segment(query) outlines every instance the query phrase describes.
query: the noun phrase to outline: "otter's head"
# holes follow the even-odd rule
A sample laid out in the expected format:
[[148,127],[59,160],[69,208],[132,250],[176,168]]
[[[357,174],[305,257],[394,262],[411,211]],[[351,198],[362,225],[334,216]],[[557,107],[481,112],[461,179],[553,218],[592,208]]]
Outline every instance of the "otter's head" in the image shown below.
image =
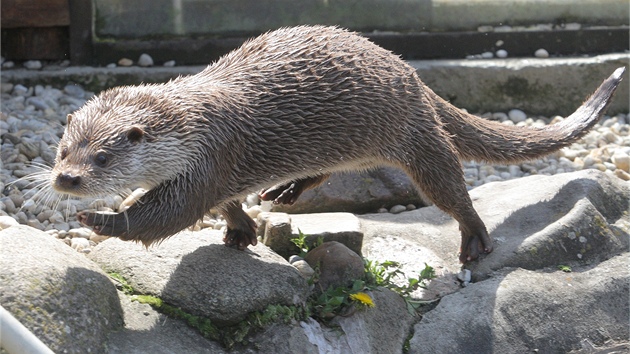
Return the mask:
[[137,188],[152,189],[164,181],[174,178],[185,166],[184,150],[175,135],[170,137],[166,128],[172,120],[168,106],[155,91],[155,87],[143,86],[139,87],[122,87],[107,91],[89,101],[79,110],[68,116],[68,120],[65,132],[60,142],[51,176],[51,184],[56,192],[82,197],[92,197],[121,194]]

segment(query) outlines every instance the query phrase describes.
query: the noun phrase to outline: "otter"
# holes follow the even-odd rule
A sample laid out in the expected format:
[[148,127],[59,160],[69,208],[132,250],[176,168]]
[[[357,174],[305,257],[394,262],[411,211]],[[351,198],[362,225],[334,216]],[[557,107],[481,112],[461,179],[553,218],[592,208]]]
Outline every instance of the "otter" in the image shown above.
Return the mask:
[[302,192],[323,182],[331,173],[372,168],[385,165],[398,167],[405,171],[418,189],[438,207],[458,221],[461,233],[460,260],[463,264],[493,250],[493,243],[468,194],[461,165],[462,160],[509,163],[538,158],[564,147],[583,136],[601,117],[621,79],[624,68],[617,69],[576,112],[562,122],[541,128],[514,127],[486,120],[460,110],[438,96],[422,82],[413,68],[395,55],[359,35],[336,27],[300,26],[272,31],[250,40],[195,75],[176,78],[166,83],[112,88],[99,94],[69,116],[50,178],[51,185],[57,192],[82,197],[121,193],[141,187],[147,191],[124,212],[109,215],[84,210],[77,215],[79,221],[97,233],[141,242],[146,246],[166,238],[193,224],[216,206],[227,222],[224,244],[243,250],[256,242],[256,224],[242,209],[239,200],[252,191],[261,191],[261,199],[292,204]]

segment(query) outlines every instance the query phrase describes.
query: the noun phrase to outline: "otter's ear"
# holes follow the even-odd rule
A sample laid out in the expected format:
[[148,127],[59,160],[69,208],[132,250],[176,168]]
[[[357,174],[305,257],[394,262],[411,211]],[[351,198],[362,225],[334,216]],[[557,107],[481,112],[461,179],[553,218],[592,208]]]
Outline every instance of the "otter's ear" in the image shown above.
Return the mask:
[[140,142],[143,138],[145,134],[145,132],[141,127],[137,126],[132,126],[127,132],[127,136],[128,140],[134,143]]
[[67,117],[67,125],[70,125],[72,120],[73,120],[73,116],[72,114],[68,114]]

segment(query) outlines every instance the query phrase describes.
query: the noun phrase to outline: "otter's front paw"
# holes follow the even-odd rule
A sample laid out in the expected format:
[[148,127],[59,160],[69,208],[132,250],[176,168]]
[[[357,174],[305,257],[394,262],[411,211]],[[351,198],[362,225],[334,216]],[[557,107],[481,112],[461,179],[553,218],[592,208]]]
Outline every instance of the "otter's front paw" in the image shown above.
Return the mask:
[[231,247],[235,247],[239,250],[245,250],[250,244],[254,247],[257,243],[257,239],[255,230],[255,226],[253,229],[247,230],[243,230],[227,228],[225,235],[223,240],[226,246]]
[[116,223],[118,214],[106,214],[87,211],[84,211],[77,213],[77,220],[82,224],[91,228],[96,234],[106,236],[120,236],[120,233],[127,229],[120,223]]

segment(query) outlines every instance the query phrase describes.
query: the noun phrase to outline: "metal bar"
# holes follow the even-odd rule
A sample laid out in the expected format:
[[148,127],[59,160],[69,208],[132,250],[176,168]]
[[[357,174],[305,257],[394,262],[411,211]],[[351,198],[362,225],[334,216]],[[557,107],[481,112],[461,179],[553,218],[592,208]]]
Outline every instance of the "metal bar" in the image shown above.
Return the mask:
[[51,350],[5,309],[0,305],[0,346],[10,354],[54,354],[52,350]]

